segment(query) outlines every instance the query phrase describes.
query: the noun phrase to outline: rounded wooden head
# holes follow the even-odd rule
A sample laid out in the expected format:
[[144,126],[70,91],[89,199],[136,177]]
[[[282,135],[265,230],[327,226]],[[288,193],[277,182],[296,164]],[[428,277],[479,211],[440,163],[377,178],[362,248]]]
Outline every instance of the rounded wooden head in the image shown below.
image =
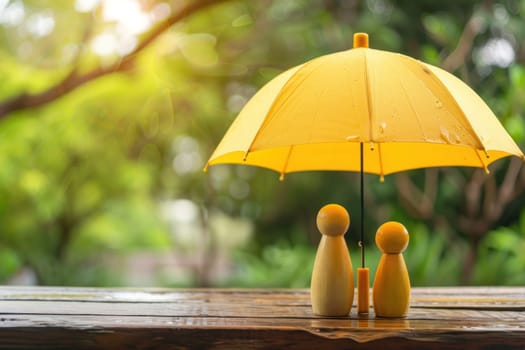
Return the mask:
[[346,209],[340,205],[336,204],[328,204],[321,208],[318,213],[316,222],[319,230],[323,235],[334,236],[344,235],[348,229],[350,224],[350,217]]
[[404,225],[398,222],[391,221],[385,223],[379,227],[376,233],[375,240],[376,244],[380,250],[384,253],[389,254],[399,254],[403,252],[407,247],[409,242],[409,235],[407,230]]

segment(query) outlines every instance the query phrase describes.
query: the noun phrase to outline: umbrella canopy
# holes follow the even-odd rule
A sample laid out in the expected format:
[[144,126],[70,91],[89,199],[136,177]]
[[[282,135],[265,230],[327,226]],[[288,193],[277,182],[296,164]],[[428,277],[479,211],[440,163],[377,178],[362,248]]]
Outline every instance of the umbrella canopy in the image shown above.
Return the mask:
[[223,163],[253,165],[272,169],[284,175],[291,172],[317,170],[360,171],[360,145],[365,143],[363,171],[381,176],[404,170],[438,166],[462,166],[486,168],[489,164],[503,157],[513,155],[524,158],[523,154],[490,109],[474,91],[453,75],[439,68],[400,54],[368,48],[368,36],[357,33],[353,49],[323,56],[285,71],[265,85],[246,105],[231,126],[209,160],[208,166]]

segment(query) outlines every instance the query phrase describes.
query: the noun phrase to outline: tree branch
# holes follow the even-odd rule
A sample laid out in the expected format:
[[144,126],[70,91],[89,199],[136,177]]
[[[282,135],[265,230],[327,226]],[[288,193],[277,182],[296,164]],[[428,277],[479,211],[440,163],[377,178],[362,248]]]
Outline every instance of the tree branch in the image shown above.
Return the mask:
[[486,180],[486,175],[481,169],[476,169],[472,174],[471,178],[467,183],[465,187],[464,195],[465,199],[465,212],[468,217],[475,217],[479,212],[482,193],[482,187]]
[[523,180],[520,181],[520,174],[523,174],[523,162],[521,159],[513,157],[511,160],[503,181],[500,188],[497,198],[497,207],[503,207],[520,195],[524,188]]
[[61,81],[41,92],[33,94],[23,93],[8,99],[0,103],[0,120],[4,118],[12,112],[30,108],[39,107],[54,101],[81,86],[102,76],[121,71],[124,71],[132,67],[137,55],[152,43],[159,36],[174,24],[206,7],[229,0],[200,0],[183,6],[180,10],[159,23],[150,31],[145,35],[134,50],[109,66],[99,66],[85,73],[79,74],[76,66]]
[[467,56],[472,49],[473,40],[478,34],[482,27],[482,17],[475,12],[469,20],[466,25],[455,49],[444,59],[442,67],[448,71],[454,71],[460,67],[464,63]]
[[[479,34],[482,28],[483,17],[476,10],[474,12],[466,24],[455,49],[444,59],[442,68],[448,71],[454,71],[464,64],[467,56],[471,51],[475,37]],[[485,1],[481,7],[481,11],[486,12],[491,6],[491,1]]]
[[396,185],[401,201],[400,203],[410,212],[412,216],[422,219],[427,220],[433,217],[434,213],[434,204],[437,193],[438,181],[438,169],[434,168],[429,169],[425,169],[425,182],[424,189],[422,190],[416,186],[407,173],[400,173],[396,174]]

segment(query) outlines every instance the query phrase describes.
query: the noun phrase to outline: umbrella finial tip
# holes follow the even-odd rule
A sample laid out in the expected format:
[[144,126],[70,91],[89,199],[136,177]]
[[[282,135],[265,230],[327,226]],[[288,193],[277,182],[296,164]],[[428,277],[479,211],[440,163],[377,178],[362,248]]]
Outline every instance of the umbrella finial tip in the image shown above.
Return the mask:
[[369,42],[368,38],[368,34],[366,33],[358,32],[360,33],[355,33],[353,37],[353,47],[356,48],[368,48],[369,46],[368,42]]

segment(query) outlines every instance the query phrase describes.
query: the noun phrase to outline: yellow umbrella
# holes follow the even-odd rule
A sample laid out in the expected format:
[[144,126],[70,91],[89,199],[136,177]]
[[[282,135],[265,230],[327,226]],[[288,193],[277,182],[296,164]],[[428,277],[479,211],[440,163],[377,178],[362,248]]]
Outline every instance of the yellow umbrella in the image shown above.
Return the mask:
[[434,166],[465,166],[486,168],[491,163],[503,157],[515,155],[523,158],[523,154],[490,109],[476,93],[455,76],[439,68],[400,54],[366,48],[366,36],[356,35],[357,48],[320,57],[282,73],[267,84],[251,99],[237,117],[208,161],[208,165],[228,163],[258,166],[272,169],[282,174],[310,170],[331,170],[360,171],[360,143],[368,144],[364,151],[364,172],[385,175],[399,171]]
[[[273,79],[257,92],[239,114],[208,161],[207,166],[227,163],[265,167],[279,172],[282,179],[286,173],[315,170],[360,171],[384,176],[395,172],[417,168],[441,166],[462,166],[487,168],[489,164],[501,158],[514,155],[525,159],[523,154],[490,109],[476,93],[455,76],[439,68],[400,54],[368,48],[368,34],[358,33],[354,35],[354,49],[322,56],[290,69]],[[361,195],[361,218],[363,207],[363,195]],[[364,259],[361,235],[362,265]],[[363,184],[361,176],[361,192]]]

